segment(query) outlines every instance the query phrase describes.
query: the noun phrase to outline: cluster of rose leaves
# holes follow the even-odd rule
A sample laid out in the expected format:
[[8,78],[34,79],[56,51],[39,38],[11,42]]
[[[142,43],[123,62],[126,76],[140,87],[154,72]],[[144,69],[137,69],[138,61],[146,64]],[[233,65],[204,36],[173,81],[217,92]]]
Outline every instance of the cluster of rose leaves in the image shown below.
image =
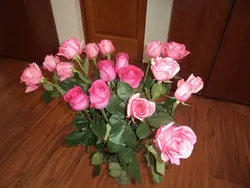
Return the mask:
[[[72,38],[64,41],[59,49],[57,56],[47,55],[43,63],[43,68],[51,72],[55,72],[61,82],[67,79],[72,78],[75,73],[79,74],[87,89],[85,93],[81,86],[75,86],[67,91],[62,90],[56,86],[43,76],[39,66],[35,63],[30,64],[23,72],[20,80],[26,84],[26,93],[36,90],[42,84],[48,84],[58,89],[64,99],[74,111],[81,112],[90,108],[100,110],[105,114],[104,110],[110,102],[112,95],[111,91],[114,85],[118,83],[117,76],[120,83],[126,83],[136,91],[142,81],[143,77],[148,77],[148,71],[145,73],[138,67],[129,64],[129,56],[125,53],[118,53],[116,56],[116,64],[109,58],[115,49],[111,41],[107,40],[102,40],[98,45],[94,43],[89,43],[83,49],[83,45],[78,43],[76,39]],[[156,131],[154,142],[160,157],[163,162],[169,161],[173,164],[180,165],[180,158],[188,158],[192,153],[194,144],[196,143],[196,136],[192,129],[186,126],[174,126],[174,121],[165,125],[160,126]],[[155,80],[157,81],[156,85],[168,82],[180,71],[180,67],[178,61],[189,54],[184,45],[174,42],[161,43],[160,41],[154,41],[148,44],[146,53],[151,59],[148,66],[151,70]],[[146,98],[141,98],[139,93],[134,93],[128,100],[126,106],[126,118],[130,119],[133,123],[136,119],[143,122],[145,118],[152,116],[156,110],[156,105],[154,101],[151,101]],[[196,93],[203,88],[203,82],[200,77],[195,77],[192,73],[187,80],[182,79],[177,82],[177,89],[174,94],[175,103],[175,107],[180,103],[184,103],[190,98],[193,93]],[[92,84],[81,64],[81,59],[80,55],[84,52],[88,59],[92,60],[99,72],[100,79],[95,80]],[[58,56],[62,56],[70,60],[76,60],[79,64],[83,72],[78,71],[73,62],[61,62]],[[95,63],[100,51],[103,57],[108,56],[108,60],[102,60],[97,63]],[[155,155],[152,149],[149,145],[149,149]],[[107,124],[109,120],[105,117],[102,117],[107,119]]]

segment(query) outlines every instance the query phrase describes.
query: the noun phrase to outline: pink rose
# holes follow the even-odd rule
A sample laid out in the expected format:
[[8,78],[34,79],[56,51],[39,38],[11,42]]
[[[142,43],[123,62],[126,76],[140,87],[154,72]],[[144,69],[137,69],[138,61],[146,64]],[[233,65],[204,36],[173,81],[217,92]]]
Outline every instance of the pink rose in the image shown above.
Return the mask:
[[67,92],[63,97],[66,102],[68,102],[72,109],[77,110],[75,111],[80,111],[84,110],[89,107],[89,99],[88,97],[79,86],[74,86],[73,88],[68,91]]
[[99,80],[94,81],[88,91],[89,93],[91,105],[90,106],[91,108],[102,109],[106,107],[108,105],[110,97],[110,92],[109,88],[106,83],[102,80],[101,79]]
[[150,57],[156,58],[156,57],[160,56],[162,49],[162,45],[160,41],[156,40],[157,41],[153,41],[149,43],[148,44],[146,51],[146,55]]
[[72,77],[73,69],[74,68],[72,64],[68,62],[62,62],[58,64],[56,68],[57,75],[60,77],[60,81],[62,81],[67,78],[71,78]]
[[186,102],[191,96],[194,93],[196,93],[202,89],[204,84],[203,83],[202,79],[199,77],[195,77],[192,73],[187,80],[186,82],[182,79],[178,81],[177,86],[178,87],[174,95],[177,100],[182,102]]
[[186,48],[184,44],[180,44],[175,42],[171,42],[169,43],[165,43],[163,46],[163,52],[164,56],[169,57],[175,60],[179,60],[183,58],[189,54],[190,54],[190,52],[186,50]]
[[101,41],[98,45],[100,49],[102,55],[105,56],[110,53],[114,52],[115,50],[115,49],[111,41],[109,40],[108,40],[104,39],[106,40],[101,40]]
[[98,65],[100,76],[101,79],[107,82],[110,82],[114,80],[116,76],[116,74],[114,66],[114,62],[110,60],[103,60],[98,62]]
[[192,129],[186,126],[173,126],[174,122],[172,122],[167,125],[161,127],[157,130],[155,138],[155,142],[157,147],[160,151],[161,153],[161,157],[164,162],[167,162],[169,159],[172,164],[180,165],[180,159],[185,159],[189,157],[193,151],[194,145],[196,142],[197,138],[195,134]]
[[97,57],[99,53],[99,49],[97,45],[94,43],[90,43],[85,46],[85,50],[87,57],[92,59]]
[[27,93],[36,90],[38,88],[42,78],[42,73],[40,69],[36,63],[29,64],[29,67],[26,68],[23,72],[20,78],[22,80],[20,81],[25,83],[27,87],[25,91],[25,93]]
[[131,87],[136,88],[138,87],[144,75],[144,72],[139,68],[133,65],[128,65],[128,66],[120,68],[119,72],[118,70],[118,76],[119,74],[120,81],[128,83]]
[[44,59],[43,65],[44,69],[46,69],[51,72],[55,71],[57,64],[61,63],[60,62],[59,58],[56,56],[55,57],[51,55],[47,55],[45,58],[45,61]]
[[115,71],[118,72],[120,68],[124,67],[129,65],[129,57],[127,53],[118,53],[116,56],[116,58]]
[[151,69],[154,76],[156,80],[162,81],[166,81],[171,79],[180,71],[180,67],[178,63],[174,60],[172,58],[168,58],[156,57],[157,58],[153,58],[151,62]]
[[147,99],[141,98],[140,97],[140,93],[136,93],[138,94],[135,94],[129,99],[127,107],[127,118],[132,117],[133,117],[140,120],[141,121],[143,121],[143,119],[152,115],[155,111],[155,103],[153,102],[148,101]]
[[57,55],[66,57],[67,59],[71,59],[75,57],[76,55],[80,55],[81,54],[83,50],[82,48],[83,42],[80,44],[78,43],[77,39],[73,38],[70,39],[65,41],[61,44],[61,47],[59,47],[59,53],[58,51]]

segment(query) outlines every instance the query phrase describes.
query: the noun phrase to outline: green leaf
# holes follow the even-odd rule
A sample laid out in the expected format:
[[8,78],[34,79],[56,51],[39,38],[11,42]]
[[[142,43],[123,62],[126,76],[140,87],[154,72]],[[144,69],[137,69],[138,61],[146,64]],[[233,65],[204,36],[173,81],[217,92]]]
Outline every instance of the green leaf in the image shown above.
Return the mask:
[[54,98],[61,96],[61,93],[59,92],[55,89],[51,92],[51,97]]
[[160,175],[165,175],[165,163],[163,162],[159,162],[157,159],[156,161],[156,169],[157,173],[162,174]]
[[87,56],[86,57],[83,63],[83,67],[86,74],[88,74],[89,68],[89,60]]
[[93,110],[91,113],[93,118],[95,119],[93,120],[100,121],[102,120],[102,117],[97,111]]
[[[157,100],[160,96],[161,94],[165,94],[168,90],[166,86],[165,88],[165,85],[161,83],[156,83],[152,86],[151,90],[152,100]],[[171,88],[171,84],[169,84],[170,86]]]
[[74,87],[76,84],[76,79],[72,78],[68,79],[66,79],[60,82],[59,85],[63,90],[67,91]]
[[132,159],[130,163],[129,162],[128,171],[130,175],[131,175],[134,180],[140,183],[141,181],[140,165],[137,157],[136,154],[133,154],[132,157]]
[[73,146],[77,145],[82,144],[83,140],[85,136],[85,133],[80,131],[81,130],[75,130],[71,132],[66,138],[66,144],[69,146]]
[[152,100],[151,96],[150,91],[148,88],[144,88],[146,97],[148,100]]
[[58,81],[60,80],[60,77],[58,76],[56,70],[53,75],[53,80]]
[[152,100],[156,100],[160,97],[162,88],[162,84],[156,83],[152,86],[151,91]]
[[87,78],[85,78],[87,77],[82,74],[78,72],[77,73],[78,75],[81,80],[86,83],[90,84],[92,82]]
[[45,90],[49,91],[53,91],[53,89],[54,89],[52,85],[45,82],[44,84],[43,82],[43,86]]
[[121,170],[122,169],[119,163],[115,162],[110,162],[108,167],[110,171],[111,170]]
[[100,122],[92,122],[91,121],[90,126],[94,134],[100,139],[101,139],[105,136],[106,130],[106,128],[107,130],[106,125],[103,120]]
[[137,136],[141,139],[145,138],[150,135],[151,131],[150,133],[150,128],[149,127],[145,122],[141,122],[137,128],[136,131]]
[[96,141],[94,136],[91,130],[92,129],[87,129],[85,134],[84,137],[83,141],[85,145],[89,146],[93,146],[96,145]]
[[162,94],[168,94],[171,90],[171,84],[169,83],[163,83],[163,87]]
[[156,168],[156,160],[153,154],[148,152],[147,152],[145,156],[146,159],[148,164],[148,167],[150,167],[150,169],[152,177],[153,182],[158,184],[159,183],[163,181],[163,176],[161,174],[157,173]]
[[94,74],[94,79],[96,80],[100,79],[99,71],[95,71]]
[[122,138],[123,139],[125,139],[125,142],[127,146],[131,148],[135,148],[136,144],[136,136],[132,129],[130,128],[132,127],[126,126],[125,131],[124,135],[125,134]]
[[166,113],[162,112],[158,112],[160,113],[156,113],[152,115],[152,116],[147,119],[149,120],[147,120],[150,125],[155,128],[158,128],[169,123],[174,121],[173,117],[172,117]]
[[150,167],[151,171],[152,179],[154,183],[158,184],[162,182],[163,180],[163,176],[157,173],[154,166],[151,165]]
[[121,148],[118,153],[118,158],[120,162],[120,163],[122,166],[126,166],[126,164],[131,162],[132,158],[133,152],[131,148]]
[[142,81],[139,86],[135,89],[134,93],[141,93],[143,91],[144,85]]
[[119,129],[119,130],[124,128],[125,125],[127,125],[127,121],[120,116],[121,115],[115,114],[111,116],[109,120],[110,124],[112,128],[111,132],[115,130]]
[[118,176],[115,178],[117,183],[122,185],[126,185],[131,183],[130,180],[130,179],[126,171],[120,171],[119,176]]
[[100,169],[101,171],[100,166],[101,165],[95,165],[92,172],[92,177],[96,177],[100,175]]
[[88,129],[87,128],[89,124],[89,121],[86,119],[85,118],[83,114],[79,113],[78,113],[76,117],[75,115],[74,121],[73,119],[72,125],[77,127],[78,128],[82,130],[84,129]]
[[51,100],[52,100],[51,95],[49,91],[45,90],[42,96],[42,98],[47,105]]
[[94,165],[100,165],[103,161],[103,154],[99,152],[98,152],[94,153],[94,155],[92,157],[91,164]]
[[118,151],[123,147],[127,146],[126,145],[126,138],[127,134],[126,129],[127,122],[126,120],[121,118],[121,116],[117,115],[112,115],[109,120],[111,127],[110,135],[108,141],[108,145],[109,151],[114,153]]
[[112,114],[120,114],[124,115],[124,114],[126,110],[125,106],[126,107],[125,101],[124,103],[117,95],[112,95],[109,102],[108,106],[106,108],[107,111]]
[[118,82],[117,87],[117,93],[120,98],[124,101],[126,101],[124,102],[128,101],[130,97],[131,97],[133,93],[133,89],[128,83],[122,82]]

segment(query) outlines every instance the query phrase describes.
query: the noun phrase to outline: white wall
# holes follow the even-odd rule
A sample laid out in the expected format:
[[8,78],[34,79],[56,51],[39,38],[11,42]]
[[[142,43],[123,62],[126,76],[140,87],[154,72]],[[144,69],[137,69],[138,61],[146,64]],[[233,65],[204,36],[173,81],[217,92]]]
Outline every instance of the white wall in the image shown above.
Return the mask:
[[82,26],[81,13],[80,9],[79,0],[50,0],[55,21],[58,36],[60,44],[63,41],[73,37],[77,38],[79,41],[84,40],[83,28]]
[[[58,35],[60,43],[65,40],[69,38],[74,37],[80,40],[84,40],[84,36],[82,26],[81,14],[80,9],[79,0],[51,0],[52,9],[54,17]],[[145,37],[144,44],[147,45],[147,43],[154,40],[167,41],[168,32],[171,13],[172,5],[173,0],[148,0],[147,7],[146,23],[145,32]]]
[[147,3],[146,25],[145,30],[145,34],[144,45],[147,45],[149,41],[150,42],[154,40],[167,41],[168,32],[169,28],[171,13],[173,0],[148,0]]

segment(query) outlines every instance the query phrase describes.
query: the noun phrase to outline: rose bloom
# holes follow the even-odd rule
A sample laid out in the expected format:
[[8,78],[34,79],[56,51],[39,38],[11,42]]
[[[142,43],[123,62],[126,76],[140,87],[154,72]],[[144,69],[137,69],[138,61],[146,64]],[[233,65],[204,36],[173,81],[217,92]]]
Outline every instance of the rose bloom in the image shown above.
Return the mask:
[[114,66],[114,62],[110,60],[103,60],[98,62],[98,66],[100,77],[103,80],[107,82],[111,82],[112,81],[116,78],[116,74]]
[[25,83],[27,87],[25,91],[25,93],[27,93],[36,90],[38,88],[42,78],[42,73],[40,69],[36,63],[29,64],[29,67],[26,68],[23,72],[20,78],[21,82],[23,82]]
[[57,64],[61,63],[60,62],[59,58],[56,56],[55,57],[52,55],[47,55],[45,58],[45,59],[43,63],[44,70],[45,69],[46,69],[51,72],[54,72],[56,68]]
[[151,62],[151,70],[156,80],[161,81],[166,81],[171,79],[180,71],[180,67],[178,63],[174,60],[171,58],[166,57],[168,58],[156,57],[158,58],[153,58]]
[[199,77],[195,77],[192,73],[187,80],[185,83],[184,79],[179,80],[177,84],[177,90],[176,90],[174,95],[177,100],[181,102],[185,102],[190,98],[193,93],[197,93],[199,91],[203,88],[204,84],[201,78]]
[[85,50],[87,57],[93,59],[97,57],[99,53],[99,49],[97,45],[98,44],[92,43],[90,43],[85,46]]
[[141,121],[143,121],[143,119],[151,116],[155,111],[155,103],[147,100],[148,99],[140,98],[140,93],[136,93],[138,94],[135,94],[129,99],[127,107],[127,117],[133,117],[140,120]]
[[163,46],[163,53],[165,57],[169,57],[175,60],[179,60],[183,58],[189,54],[190,54],[190,52],[186,50],[186,48],[184,44],[180,44],[175,42],[171,42],[169,43],[165,43]]
[[150,57],[155,58],[161,55],[162,47],[162,45],[160,41],[156,40],[157,41],[153,41],[149,43],[148,44],[146,51],[146,55]]
[[118,75],[120,79],[120,81],[128,83],[131,87],[136,88],[138,87],[144,75],[144,72],[139,68],[133,65],[128,65],[128,66],[120,68],[119,72],[118,70]]
[[127,53],[118,53],[116,56],[116,58],[115,71],[118,72],[120,68],[125,67],[129,65],[129,57]]
[[64,41],[59,48],[59,53],[58,51],[57,55],[66,57],[67,59],[71,59],[75,57],[76,56],[81,54],[83,50],[82,46],[83,44],[83,40],[81,44],[78,43],[77,39],[73,38],[70,39],[65,41]]
[[105,56],[108,54],[110,54],[114,52],[115,50],[115,49],[111,41],[106,39],[102,40],[101,41],[98,45],[102,55]]
[[69,103],[69,104],[73,110],[80,111],[84,110],[89,107],[89,100],[88,96],[84,93],[80,86],[74,86],[73,88],[68,91],[67,92],[63,97],[65,101]]
[[57,75],[60,77],[60,81],[62,81],[66,79],[66,78],[70,78],[74,75],[72,75],[73,71],[73,65],[71,63],[67,62],[62,62],[58,64],[56,68]]
[[101,79],[99,80],[94,81],[88,91],[89,93],[90,100],[91,104],[90,106],[91,108],[102,109],[106,107],[108,105],[110,97],[110,92],[109,88],[106,83],[102,80]]
[[173,126],[174,122],[172,122],[168,124],[159,128],[156,133],[155,139],[155,143],[157,147],[160,151],[161,153],[161,157],[164,162],[167,162],[169,159],[172,164],[180,165],[180,159],[184,159],[188,158],[191,154],[193,150],[195,144],[197,140],[197,138],[195,134],[191,128],[186,126]]

